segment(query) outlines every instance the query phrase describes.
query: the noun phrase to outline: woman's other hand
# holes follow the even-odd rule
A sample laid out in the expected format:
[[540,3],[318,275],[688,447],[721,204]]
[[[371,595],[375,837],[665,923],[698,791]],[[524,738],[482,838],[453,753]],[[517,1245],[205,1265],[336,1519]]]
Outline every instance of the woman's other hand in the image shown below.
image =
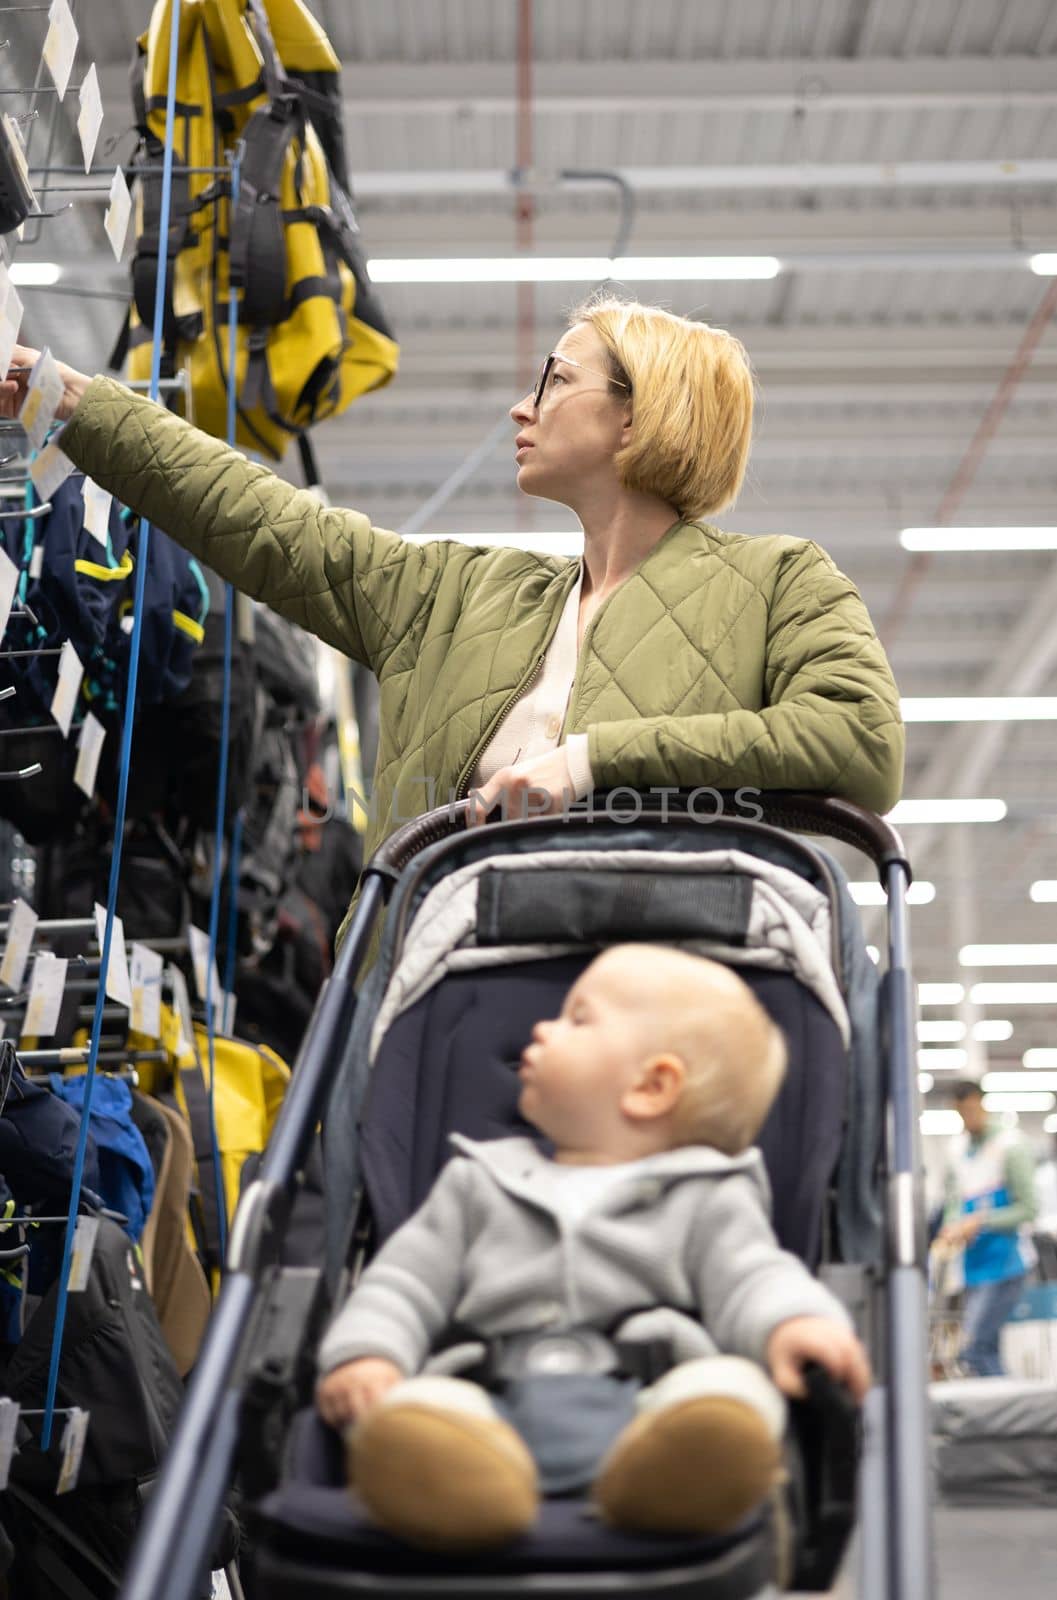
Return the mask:
[[525,818],[558,814],[575,800],[574,790],[564,746],[501,769],[481,789],[470,791],[467,827],[481,826],[495,806],[501,806],[500,820],[521,820]]
[[[33,368],[42,353],[34,348],[15,345],[8,372],[0,382],[0,420],[15,420],[20,413]],[[64,384],[64,392],[56,412],[56,421],[65,422],[72,416],[91,381],[89,377],[62,363],[56,362]]]

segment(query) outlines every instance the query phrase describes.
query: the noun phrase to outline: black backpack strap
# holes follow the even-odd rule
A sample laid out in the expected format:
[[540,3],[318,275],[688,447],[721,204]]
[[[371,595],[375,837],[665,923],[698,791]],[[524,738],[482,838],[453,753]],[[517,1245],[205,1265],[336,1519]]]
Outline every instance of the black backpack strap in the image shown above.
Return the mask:
[[275,326],[284,319],[286,294],[286,250],[284,224],[278,196],[289,145],[305,124],[287,104],[260,109],[251,116],[244,131],[238,203],[233,212],[230,233],[230,270],[232,287],[243,290],[239,320],[250,327]]
[[290,93],[290,86],[273,38],[266,13],[260,0],[246,0],[245,15],[254,35],[262,57],[264,86],[270,99],[276,100]]
[[195,1040],[195,1061],[192,1066],[179,1069],[187,1110],[197,1173],[203,1237],[201,1241],[203,1252],[210,1265],[220,1267],[220,1206],[226,1204],[221,1173],[221,1192],[218,1196],[213,1157],[213,1144],[210,1118],[208,1089],[198,1056],[198,1044]]

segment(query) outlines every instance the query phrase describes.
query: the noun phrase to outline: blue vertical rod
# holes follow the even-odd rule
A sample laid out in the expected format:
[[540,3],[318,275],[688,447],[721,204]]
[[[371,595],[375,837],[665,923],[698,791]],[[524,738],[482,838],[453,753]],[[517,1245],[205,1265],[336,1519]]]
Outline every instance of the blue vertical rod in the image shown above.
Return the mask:
[[[58,1287],[55,1324],[50,1359],[41,1446],[46,1451],[50,1446],[65,1320],[73,1242],[82,1185],[94,1081],[100,1041],[123,846],[147,568],[149,555],[150,524],[142,523],[135,584],[128,684],[122,730],[118,792],[114,823],[114,838],[99,979],[92,1025],[80,1127],[71,1187],[71,1194]],[[172,130],[174,125],[179,54],[179,29],[182,0],[172,0],[166,112],[166,131],[159,226],[159,239],[167,240],[170,226],[173,166]],[[156,285],[150,398],[156,402],[160,395],[162,347],[168,264],[167,250],[159,249]]]

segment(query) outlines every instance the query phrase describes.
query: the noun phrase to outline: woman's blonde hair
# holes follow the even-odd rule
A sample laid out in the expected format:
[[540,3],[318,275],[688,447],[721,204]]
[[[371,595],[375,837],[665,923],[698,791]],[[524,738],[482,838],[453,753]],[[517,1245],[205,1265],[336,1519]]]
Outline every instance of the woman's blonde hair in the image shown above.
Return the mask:
[[627,384],[632,391],[634,424],[632,442],[615,456],[616,466],[624,487],[661,496],[689,520],[717,513],[735,500],[744,479],[749,455],[754,404],[754,382],[747,354],[740,341],[726,331],[687,319],[660,308],[622,300],[604,291],[582,303],[570,314],[569,327],[589,322],[607,349],[613,382]]

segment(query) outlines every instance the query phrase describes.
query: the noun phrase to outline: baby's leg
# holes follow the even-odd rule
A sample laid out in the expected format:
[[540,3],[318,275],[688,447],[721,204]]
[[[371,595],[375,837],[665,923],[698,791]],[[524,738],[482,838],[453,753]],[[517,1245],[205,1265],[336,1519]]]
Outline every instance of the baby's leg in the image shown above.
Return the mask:
[[766,1497],[781,1475],[781,1444],[785,1423],[785,1402],[762,1368],[742,1358],[715,1356],[681,1363],[637,1397],[638,1416],[622,1433],[601,1464],[593,1495],[605,1519],[616,1526],[650,1532],[717,1533],[728,1531]]
[[352,1425],[346,1435],[350,1483],[376,1522],[389,1533],[425,1548],[459,1550],[481,1549],[500,1544],[524,1532],[534,1521],[538,1505],[537,1473],[533,1459],[517,1433],[498,1416],[487,1391],[465,1380],[446,1376],[420,1376],[395,1385],[361,1423]]

